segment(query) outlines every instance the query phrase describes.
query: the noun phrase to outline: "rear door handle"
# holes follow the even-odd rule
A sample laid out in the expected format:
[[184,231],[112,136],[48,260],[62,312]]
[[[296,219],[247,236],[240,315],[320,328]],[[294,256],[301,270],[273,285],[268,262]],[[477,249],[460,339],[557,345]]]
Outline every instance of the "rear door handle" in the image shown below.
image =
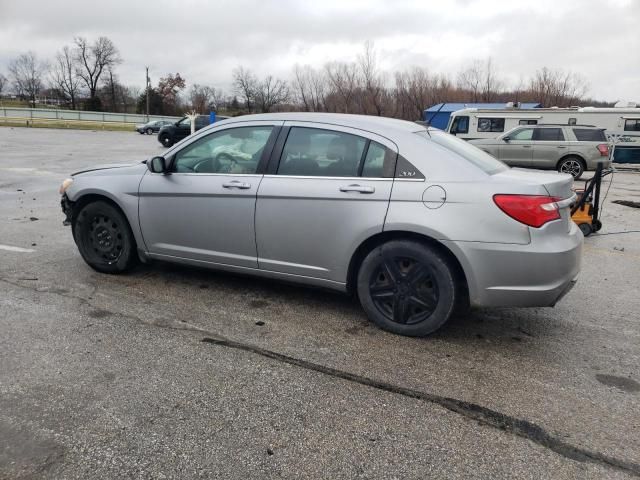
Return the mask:
[[345,186],[341,186],[339,190],[342,192],[357,192],[365,194],[371,194],[375,192],[375,188],[371,186],[365,186],[356,184],[352,184],[352,185]]
[[223,188],[232,188],[245,189],[249,189],[251,188],[251,184],[242,182],[235,180],[227,183],[223,183]]

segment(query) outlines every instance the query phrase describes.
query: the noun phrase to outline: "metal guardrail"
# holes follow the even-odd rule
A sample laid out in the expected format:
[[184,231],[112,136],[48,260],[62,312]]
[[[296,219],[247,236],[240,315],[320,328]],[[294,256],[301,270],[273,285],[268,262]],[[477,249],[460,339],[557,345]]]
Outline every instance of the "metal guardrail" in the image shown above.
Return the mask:
[[133,124],[156,120],[162,120],[177,121],[180,117],[150,115],[147,121],[147,116],[143,114],[96,112],[72,110],[44,109],[36,108],[0,107],[0,117],[26,119],[69,120],[78,121],[126,123]]

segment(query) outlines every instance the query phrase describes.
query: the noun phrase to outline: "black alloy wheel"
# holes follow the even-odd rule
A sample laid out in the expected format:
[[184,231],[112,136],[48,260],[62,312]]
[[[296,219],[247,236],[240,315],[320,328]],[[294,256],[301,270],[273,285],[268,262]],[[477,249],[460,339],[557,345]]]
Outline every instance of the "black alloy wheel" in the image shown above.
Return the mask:
[[423,336],[433,332],[442,326],[449,318],[453,312],[460,292],[453,269],[449,261],[442,252],[428,244],[412,240],[392,240],[368,252],[358,270],[357,285],[358,296],[367,316],[381,328],[404,335],[413,336]]

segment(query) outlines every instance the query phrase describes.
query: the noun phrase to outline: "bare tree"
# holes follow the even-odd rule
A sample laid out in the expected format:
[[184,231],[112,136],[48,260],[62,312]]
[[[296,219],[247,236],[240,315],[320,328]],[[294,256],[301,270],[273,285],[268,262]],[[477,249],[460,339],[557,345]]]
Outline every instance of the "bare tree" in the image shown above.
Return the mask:
[[364,53],[358,56],[358,64],[363,83],[364,95],[362,95],[363,103],[361,107],[361,112],[367,114],[371,112],[380,117],[383,112],[383,106],[385,94],[384,81],[380,72],[377,66],[377,56],[375,52],[373,42],[367,41],[364,46]]
[[119,51],[108,37],[100,36],[93,44],[89,44],[85,38],[77,36],[74,40],[76,46],[77,64],[76,74],[82,79],[88,90],[90,99],[89,104],[99,106],[95,101],[100,78],[104,71],[111,69],[121,62]]
[[233,70],[233,80],[235,92],[243,98],[246,108],[250,114],[253,110],[255,97],[258,85],[258,82],[254,74],[250,71],[241,66]]
[[491,102],[495,100],[503,86],[502,82],[498,80],[497,74],[493,62],[492,58],[488,57],[484,62],[478,59],[473,60],[469,66],[458,74],[458,88],[469,92],[471,102]]
[[215,111],[218,109],[224,98],[222,91],[213,87],[197,84],[193,84],[189,91],[189,99],[193,110],[201,113],[212,110]]
[[4,75],[0,73],[0,98],[1,98],[4,88],[7,83],[8,80],[7,79]]
[[353,110],[353,99],[359,86],[358,70],[356,63],[332,62],[325,65],[325,71],[330,89],[334,91],[329,93],[338,97],[339,103],[334,106],[336,111],[341,111],[344,113],[348,113]]
[[43,85],[42,79],[47,69],[47,64],[38,60],[34,52],[23,53],[9,63],[9,72],[13,82],[15,91],[19,96],[28,98],[30,102],[31,106],[35,107],[36,99]]
[[307,65],[303,67],[296,65],[294,69],[294,78],[292,82],[292,92],[295,101],[302,104],[303,110],[308,111],[325,111],[326,79],[323,71],[318,71]]
[[77,76],[76,71],[75,58],[71,49],[67,45],[61,51],[57,53],[50,74],[50,82],[52,86],[64,100],[70,103],[71,109],[76,110],[76,101],[80,86],[81,79]]
[[289,90],[286,82],[269,75],[262,81],[257,83],[255,94],[255,101],[256,105],[261,112],[266,113],[270,112],[273,107],[279,104],[286,102],[289,96]]
[[530,83],[530,92],[534,99],[545,106],[555,106],[564,107],[578,104],[582,98],[586,95],[588,89],[586,81],[580,76],[571,72],[565,72],[559,69],[555,70],[544,67],[536,72]]

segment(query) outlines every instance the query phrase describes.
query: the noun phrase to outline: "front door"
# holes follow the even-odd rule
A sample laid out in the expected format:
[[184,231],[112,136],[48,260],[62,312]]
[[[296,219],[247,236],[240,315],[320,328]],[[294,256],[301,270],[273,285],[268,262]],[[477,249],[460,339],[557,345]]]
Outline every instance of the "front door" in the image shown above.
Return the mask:
[[258,247],[258,260],[260,269],[295,275],[345,282],[350,257],[360,243],[373,234],[382,231],[390,197],[397,153],[394,143],[376,135],[350,128],[310,123],[286,122],[275,149],[269,169],[259,188],[256,212],[256,235]]
[[533,150],[533,143],[532,139],[534,130],[531,128],[523,128],[508,133],[509,140],[502,143],[499,148],[499,159],[511,166],[529,167],[531,166]]
[[260,170],[265,164],[277,130],[273,122],[252,122],[243,126],[224,127],[190,142],[175,153],[170,160],[170,173],[164,175],[147,172],[141,181],[139,206],[140,224],[145,243],[151,256],[177,257],[213,263],[257,268],[254,222],[256,195],[262,177]]

